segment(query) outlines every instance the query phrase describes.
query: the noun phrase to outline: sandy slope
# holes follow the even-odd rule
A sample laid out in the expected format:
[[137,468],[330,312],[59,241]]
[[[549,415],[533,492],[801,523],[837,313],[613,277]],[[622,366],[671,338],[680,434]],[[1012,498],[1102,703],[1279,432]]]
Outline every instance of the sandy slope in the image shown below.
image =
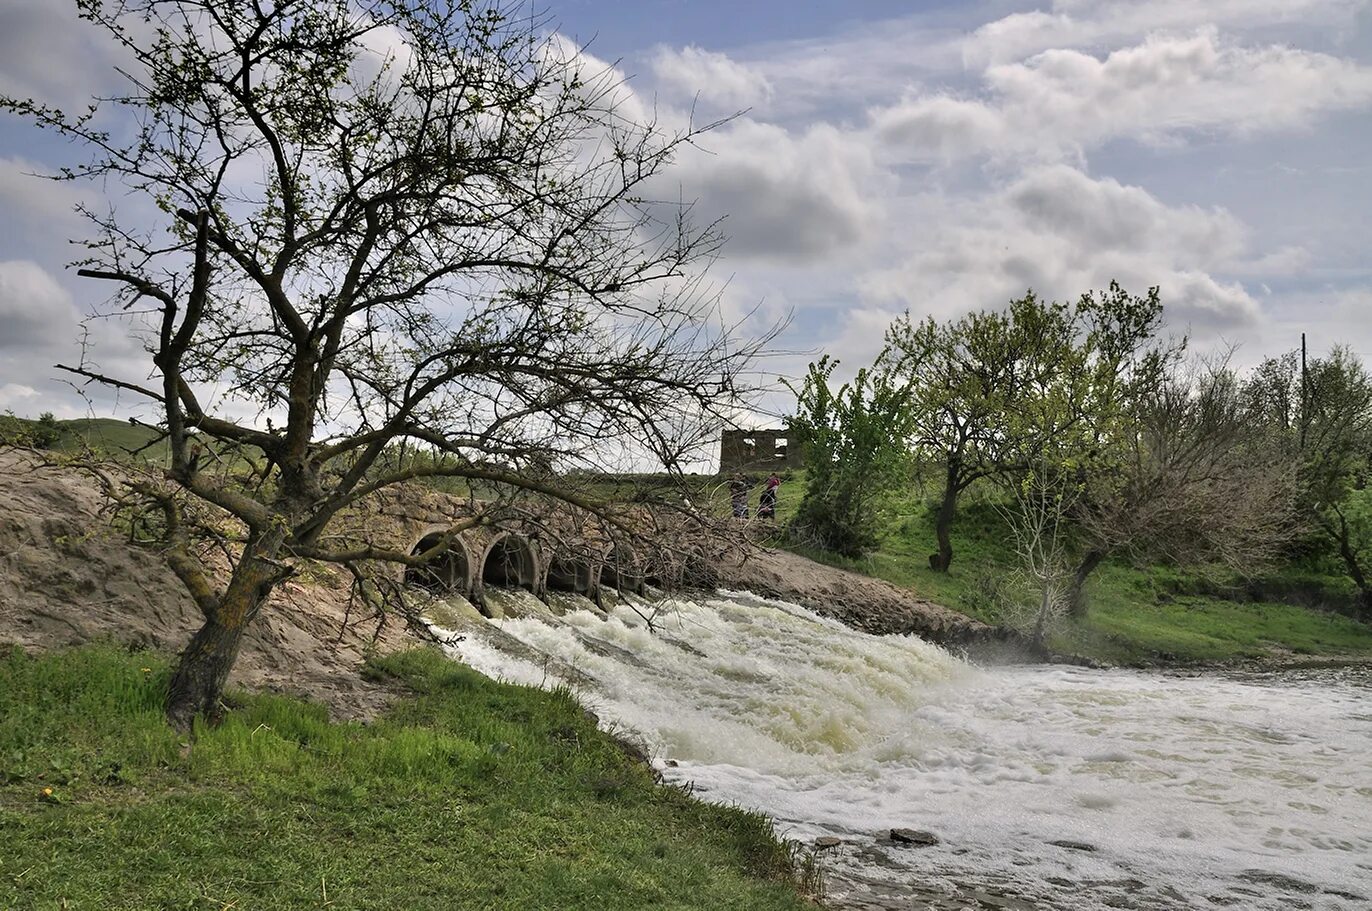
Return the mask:
[[[103,497],[94,481],[72,470],[41,467],[21,452],[0,450],[0,643],[11,642],[30,649],[44,649],[102,640],[175,652],[185,644],[200,623],[198,611],[160,556],[122,541],[99,513]],[[377,629],[375,620],[358,621],[344,627],[346,587],[292,582],[284,584],[249,631],[232,679],[238,685],[300,694],[326,703],[338,717],[369,717],[387,702],[391,693],[356,673]],[[383,651],[417,642],[394,621],[383,630],[375,645]]]

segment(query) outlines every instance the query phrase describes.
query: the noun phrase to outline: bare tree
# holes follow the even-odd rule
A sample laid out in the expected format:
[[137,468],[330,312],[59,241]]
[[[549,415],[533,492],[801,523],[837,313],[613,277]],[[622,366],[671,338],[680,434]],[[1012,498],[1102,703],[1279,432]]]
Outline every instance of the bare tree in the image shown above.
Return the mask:
[[1070,460],[1057,459],[1045,451],[1008,484],[1010,496],[997,506],[1011,531],[1019,564],[1019,570],[1034,600],[1029,615],[1030,636],[1035,645],[1043,646],[1055,622],[1068,613],[1072,594],[1072,512],[1082,492],[1082,484],[1071,468]]
[[1116,553],[1192,566],[1211,564],[1247,574],[1269,563],[1299,531],[1295,503],[1295,464],[1272,445],[1262,429],[1249,420],[1235,375],[1222,363],[1187,367],[1175,357],[1157,355],[1140,372],[1116,423],[1100,435],[1098,452],[1082,469],[1083,490],[1072,511],[1081,537],[1082,554],[1071,584],[1072,611],[1078,616],[1086,614],[1085,582],[1105,558]]
[[[432,559],[470,524],[538,520],[529,496],[583,508],[619,534],[633,534],[634,523],[566,470],[627,454],[678,470],[764,340],[736,344],[715,321],[697,266],[715,252],[719,236],[651,198],[651,188],[675,152],[701,132],[689,123],[671,131],[630,114],[614,70],[598,70],[515,4],[429,0],[80,0],[78,7],[127,57],[122,91],[76,116],[23,99],[0,98],[0,106],[90,148],[90,160],[58,176],[103,181],[154,213],[149,219],[95,211],[80,274],[116,286],[118,312],[143,316],[154,382],[104,373],[85,362],[62,369],[156,404],[170,452],[165,484],[141,488],[161,509],[160,546],[205,617],[170,682],[167,716],[178,727],[215,710],[244,633],[273,590],[306,559],[343,564],[370,595],[387,590],[379,563],[412,564]],[[475,510],[419,556],[365,540],[336,520],[404,482],[440,478],[501,495],[472,498]],[[205,404],[210,382],[257,417],[239,421]],[[208,535],[228,566],[217,576],[202,545]]]

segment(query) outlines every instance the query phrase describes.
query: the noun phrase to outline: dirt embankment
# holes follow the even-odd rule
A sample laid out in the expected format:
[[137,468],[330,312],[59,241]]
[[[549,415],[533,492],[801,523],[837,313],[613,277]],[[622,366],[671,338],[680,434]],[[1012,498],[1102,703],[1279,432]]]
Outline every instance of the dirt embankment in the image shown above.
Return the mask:
[[816,562],[782,550],[759,547],[736,559],[719,560],[719,585],[796,603],[853,627],[875,634],[914,634],[954,650],[961,649],[977,660],[996,663],[1045,660],[1048,656],[1014,631],[982,623],[885,581]]
[[[0,450],[0,642],[41,650],[101,640],[168,651],[179,651],[202,623],[200,612],[160,556],[122,540],[100,512],[104,497],[93,480],[74,470],[42,467],[22,452]],[[248,688],[292,693],[321,701],[341,718],[371,717],[394,695],[386,687],[366,681],[358,672],[368,649],[387,651],[418,642],[394,620],[378,633],[375,619],[354,618],[347,624],[347,588],[342,578],[323,577],[309,582],[292,580],[281,586],[247,634],[231,682]]]
[[[21,450],[0,450],[0,642],[42,650],[102,640],[172,652],[181,649],[201,623],[200,613],[160,556],[123,539],[100,510],[105,500],[96,482],[77,470],[43,466]],[[394,619],[378,631],[376,619],[348,616],[346,579],[323,570],[282,584],[248,633],[231,681],[239,686],[298,694],[325,703],[339,718],[371,717],[393,697],[389,689],[365,680],[358,672],[369,649],[384,651],[416,645],[420,640]],[[717,562],[719,585],[792,601],[874,634],[914,634],[987,660],[1017,660],[1027,656],[1013,635],[978,622],[883,581],[823,565],[786,552],[755,547],[743,559],[724,559]]]

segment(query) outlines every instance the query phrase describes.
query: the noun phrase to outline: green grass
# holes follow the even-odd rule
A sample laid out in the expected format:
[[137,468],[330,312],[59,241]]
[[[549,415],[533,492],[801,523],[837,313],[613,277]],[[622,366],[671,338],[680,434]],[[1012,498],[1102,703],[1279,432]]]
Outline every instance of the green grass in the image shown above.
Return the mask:
[[[140,457],[151,462],[166,458],[167,448],[165,442],[152,443],[158,436],[157,431],[146,426],[132,425],[127,421],[107,418],[83,418],[55,422],[61,435],[50,448],[59,452],[78,452],[88,450],[114,458],[125,458],[128,453],[141,450]],[[8,415],[0,415],[0,443],[10,441],[26,443],[37,425],[37,421]]]
[[[1236,600],[1212,593],[1220,587],[1169,566],[1136,567],[1117,560],[1101,567],[1088,583],[1090,610],[1084,621],[1064,621],[1050,643],[1055,650],[1121,664],[1206,662],[1294,654],[1321,657],[1372,658],[1372,627],[1345,616],[1268,598],[1260,600]],[[949,573],[938,573],[928,568],[928,555],[936,549],[931,508],[914,495],[889,502],[879,549],[858,562],[800,546],[792,548],[816,560],[881,578],[985,621],[1000,624],[1010,619],[994,594],[995,584],[1015,568],[1016,558],[1005,523],[992,503],[973,500],[963,505],[953,528],[954,562]],[[1336,575],[1288,566],[1260,586],[1268,591],[1308,591],[1337,594],[1348,587]],[[793,513],[803,488],[797,477],[778,514],[783,520]]]
[[808,907],[794,884],[793,856],[760,815],[698,802],[679,789],[663,787],[594,726],[568,694],[497,684],[429,650],[377,659],[370,672],[395,678],[415,692],[373,725],[329,723],[324,708],[280,697],[236,695],[236,709],[216,728],[198,730],[192,746],[165,727],[160,710],[168,677],[167,663],[156,655],[90,647],[41,657],[0,653],[0,909],[644,909],[797,909]]

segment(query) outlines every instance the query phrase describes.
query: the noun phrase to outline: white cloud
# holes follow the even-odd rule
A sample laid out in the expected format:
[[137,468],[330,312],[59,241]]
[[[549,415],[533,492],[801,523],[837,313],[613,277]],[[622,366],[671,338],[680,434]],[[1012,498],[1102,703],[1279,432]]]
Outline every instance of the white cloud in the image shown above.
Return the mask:
[[47,346],[56,338],[70,340],[80,320],[80,314],[67,291],[38,264],[24,260],[0,261],[0,324],[6,329],[0,336],[0,352],[10,354]]
[[999,307],[1031,288],[1043,296],[1065,300],[1115,279],[1136,294],[1160,284],[1169,324],[1180,332],[1190,329],[1209,339],[1250,330],[1260,320],[1259,306],[1241,284],[1215,277],[1227,266],[1239,261],[1247,249],[1247,229],[1229,213],[1192,206],[1170,207],[1142,189],[1107,178],[1097,180],[1068,166],[1058,165],[1032,169],[1008,185],[973,201],[924,198],[917,203],[927,223],[938,226],[912,235],[900,266],[870,273],[861,284],[870,302],[888,313],[907,306],[915,313],[947,318],[969,310]]
[[[739,318],[761,303],[748,328],[761,327],[794,307],[797,330],[781,343],[801,356],[764,365],[796,373],[821,349],[843,356],[845,372],[876,351],[889,318],[906,307],[944,317],[1002,304],[1029,288],[1062,299],[1117,278],[1135,292],[1159,283],[1175,328],[1283,348],[1296,324],[1339,338],[1362,338],[1371,353],[1367,271],[1355,260],[1357,216],[1372,200],[1346,154],[1319,154],[1366,139],[1364,111],[1372,102],[1364,0],[1058,0],[982,25],[976,5],[879,21],[850,19],[836,33],[743,46],[728,53],[694,43],[670,50],[644,34],[638,81],[556,35],[550,51],[581,63],[628,118],[683,130],[695,100],[708,117],[750,107],[751,112],[702,137],[648,192],[654,199],[698,201],[695,218],[720,219],[730,239],[718,271],[733,276],[720,301],[722,317]],[[56,226],[75,199],[69,189],[18,176],[47,158],[38,145],[13,144],[0,161],[0,203],[12,216],[0,239],[12,262],[0,264],[0,394],[45,393],[52,362],[73,359],[80,312],[56,278],[66,251]],[[89,75],[86,63],[50,72],[52,60],[80,57],[74,34],[22,24],[55,15],[33,0],[24,16],[0,11],[0,88],[22,84],[73,97]],[[151,368],[124,321],[95,321],[106,370],[136,380]],[[401,45],[396,34],[376,33],[359,74]],[[100,298],[110,288],[72,281],[79,305]],[[34,343],[27,349],[4,343],[12,324]],[[1282,133],[1309,130],[1310,141],[1287,142]],[[1252,178],[1254,160],[1272,173]]]
[[697,99],[712,107],[735,110],[763,104],[773,96],[773,86],[762,73],[723,54],[689,45],[680,49],[659,47],[652,59],[652,68],[659,86],[680,100]]
[[100,41],[98,32],[89,24],[78,19],[76,4],[54,2],[0,3],[0,94],[7,94],[65,108],[83,105],[96,92],[105,87],[106,75],[115,58],[109,41]]
[[1251,30],[1283,25],[1325,25],[1351,22],[1369,4],[1364,0],[1154,0],[1054,0],[1050,11],[1036,10],[1011,14],[978,27],[961,44],[965,64],[973,68],[1019,60],[1047,49],[1092,48],[1136,40],[1147,34],[1162,31],[1188,31],[1207,26]]
[[1094,180],[1075,168],[1059,165],[1033,170],[1010,186],[1001,197],[1019,215],[1030,230],[1052,233],[1090,254],[1108,251],[1123,253],[1165,246],[1175,266],[1186,268],[1223,267],[1236,260],[1246,245],[1246,228],[1228,212],[1191,206],[1169,207],[1140,187],[1126,186],[1111,178]]
[[956,98],[945,94],[913,95],[896,105],[873,110],[871,119],[877,138],[899,158],[921,161],[940,161],[950,163],[968,155],[989,153],[1001,148],[1007,139],[1008,124],[1004,113],[978,100]]
[[29,386],[16,383],[7,383],[0,386],[0,410],[13,411],[21,415],[26,415],[28,409],[34,406],[39,396],[38,391]]
[[687,199],[699,199],[696,215],[707,221],[723,217],[723,229],[730,239],[725,252],[732,257],[803,261],[848,251],[879,232],[883,224],[882,194],[890,186],[861,136],[821,123],[799,133],[745,117],[702,139],[705,150],[685,155],[668,177],[680,182]]
[[994,65],[984,73],[985,97],[959,98],[944,94],[913,94],[896,105],[872,111],[872,125],[894,156],[914,161],[951,160],[971,154],[1003,158],[1028,154],[1043,158],[1073,157],[1116,138],[1129,137],[1160,145],[1191,134],[1227,133],[1239,135],[1302,127],[1324,112],[1372,105],[1372,69],[1330,55],[1278,46],[1250,48],[1225,44],[1213,28],[1188,36],[1151,36],[1138,46],[1119,49],[1102,58],[1071,49],[1051,49],[1022,62]]

